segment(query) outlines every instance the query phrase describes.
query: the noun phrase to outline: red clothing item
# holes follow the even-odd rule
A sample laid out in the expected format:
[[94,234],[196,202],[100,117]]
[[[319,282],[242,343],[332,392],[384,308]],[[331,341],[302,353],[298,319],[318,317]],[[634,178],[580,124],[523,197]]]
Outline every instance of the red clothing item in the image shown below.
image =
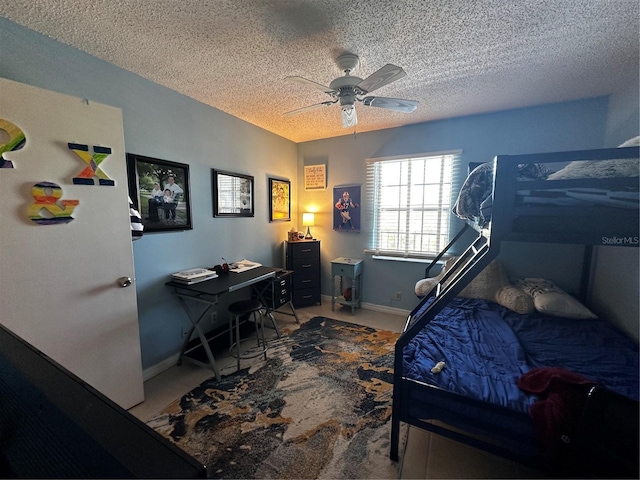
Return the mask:
[[576,429],[584,408],[589,390],[596,383],[584,377],[571,371],[556,367],[544,367],[532,370],[521,376],[518,382],[518,387],[524,391],[538,395],[538,400],[530,406],[530,414],[544,444],[548,445],[558,441],[563,435],[569,437]]

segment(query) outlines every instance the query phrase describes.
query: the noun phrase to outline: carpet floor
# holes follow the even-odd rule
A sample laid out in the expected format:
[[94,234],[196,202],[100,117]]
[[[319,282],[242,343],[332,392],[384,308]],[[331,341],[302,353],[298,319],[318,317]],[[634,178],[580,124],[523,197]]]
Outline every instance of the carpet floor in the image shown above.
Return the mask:
[[267,361],[262,357],[254,359],[252,364],[217,381],[213,377],[171,404],[146,423],[182,449],[207,466],[207,476],[214,478],[398,478],[398,465],[388,459],[393,375],[393,350],[398,334],[321,317],[315,317],[292,331],[283,332],[283,336],[270,342]]

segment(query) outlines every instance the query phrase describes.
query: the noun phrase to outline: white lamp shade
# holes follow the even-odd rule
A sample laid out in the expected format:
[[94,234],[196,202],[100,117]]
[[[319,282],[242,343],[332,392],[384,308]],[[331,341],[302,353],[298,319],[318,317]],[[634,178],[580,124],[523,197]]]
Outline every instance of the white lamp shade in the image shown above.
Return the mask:
[[314,213],[303,213],[302,220],[303,227],[304,226],[314,226],[315,222]]

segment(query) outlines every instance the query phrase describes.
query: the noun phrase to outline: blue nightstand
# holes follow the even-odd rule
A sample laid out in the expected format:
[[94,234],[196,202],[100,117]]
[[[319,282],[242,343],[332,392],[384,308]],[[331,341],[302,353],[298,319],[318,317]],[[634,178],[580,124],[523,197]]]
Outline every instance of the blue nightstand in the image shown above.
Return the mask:
[[[340,257],[331,261],[331,268],[332,312],[334,309],[336,301],[341,305],[351,306],[353,315],[356,307],[360,307],[361,303],[362,283],[361,277],[363,268],[363,259]],[[345,298],[344,294],[343,281],[345,277],[351,278],[351,294],[350,299]],[[336,292],[336,276],[340,276],[339,286],[339,290]]]

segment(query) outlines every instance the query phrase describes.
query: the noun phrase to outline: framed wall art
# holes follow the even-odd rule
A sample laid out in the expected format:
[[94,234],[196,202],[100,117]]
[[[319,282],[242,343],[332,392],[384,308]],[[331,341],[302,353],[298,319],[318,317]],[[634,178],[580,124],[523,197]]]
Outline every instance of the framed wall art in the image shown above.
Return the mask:
[[317,165],[310,165],[304,166],[304,180],[305,190],[322,190],[326,189],[326,164],[319,164]]
[[191,204],[189,176],[189,166],[186,164],[127,153],[127,162],[129,189],[131,199],[141,215],[145,233],[192,229]]
[[247,175],[212,169],[213,217],[254,217],[254,177]]
[[360,213],[361,189],[361,185],[340,185],[333,188],[334,216],[334,230],[338,231],[360,233]]
[[273,178],[269,178],[269,190],[270,194],[269,209],[269,222],[284,221],[291,221],[291,185],[290,181],[277,179]]

